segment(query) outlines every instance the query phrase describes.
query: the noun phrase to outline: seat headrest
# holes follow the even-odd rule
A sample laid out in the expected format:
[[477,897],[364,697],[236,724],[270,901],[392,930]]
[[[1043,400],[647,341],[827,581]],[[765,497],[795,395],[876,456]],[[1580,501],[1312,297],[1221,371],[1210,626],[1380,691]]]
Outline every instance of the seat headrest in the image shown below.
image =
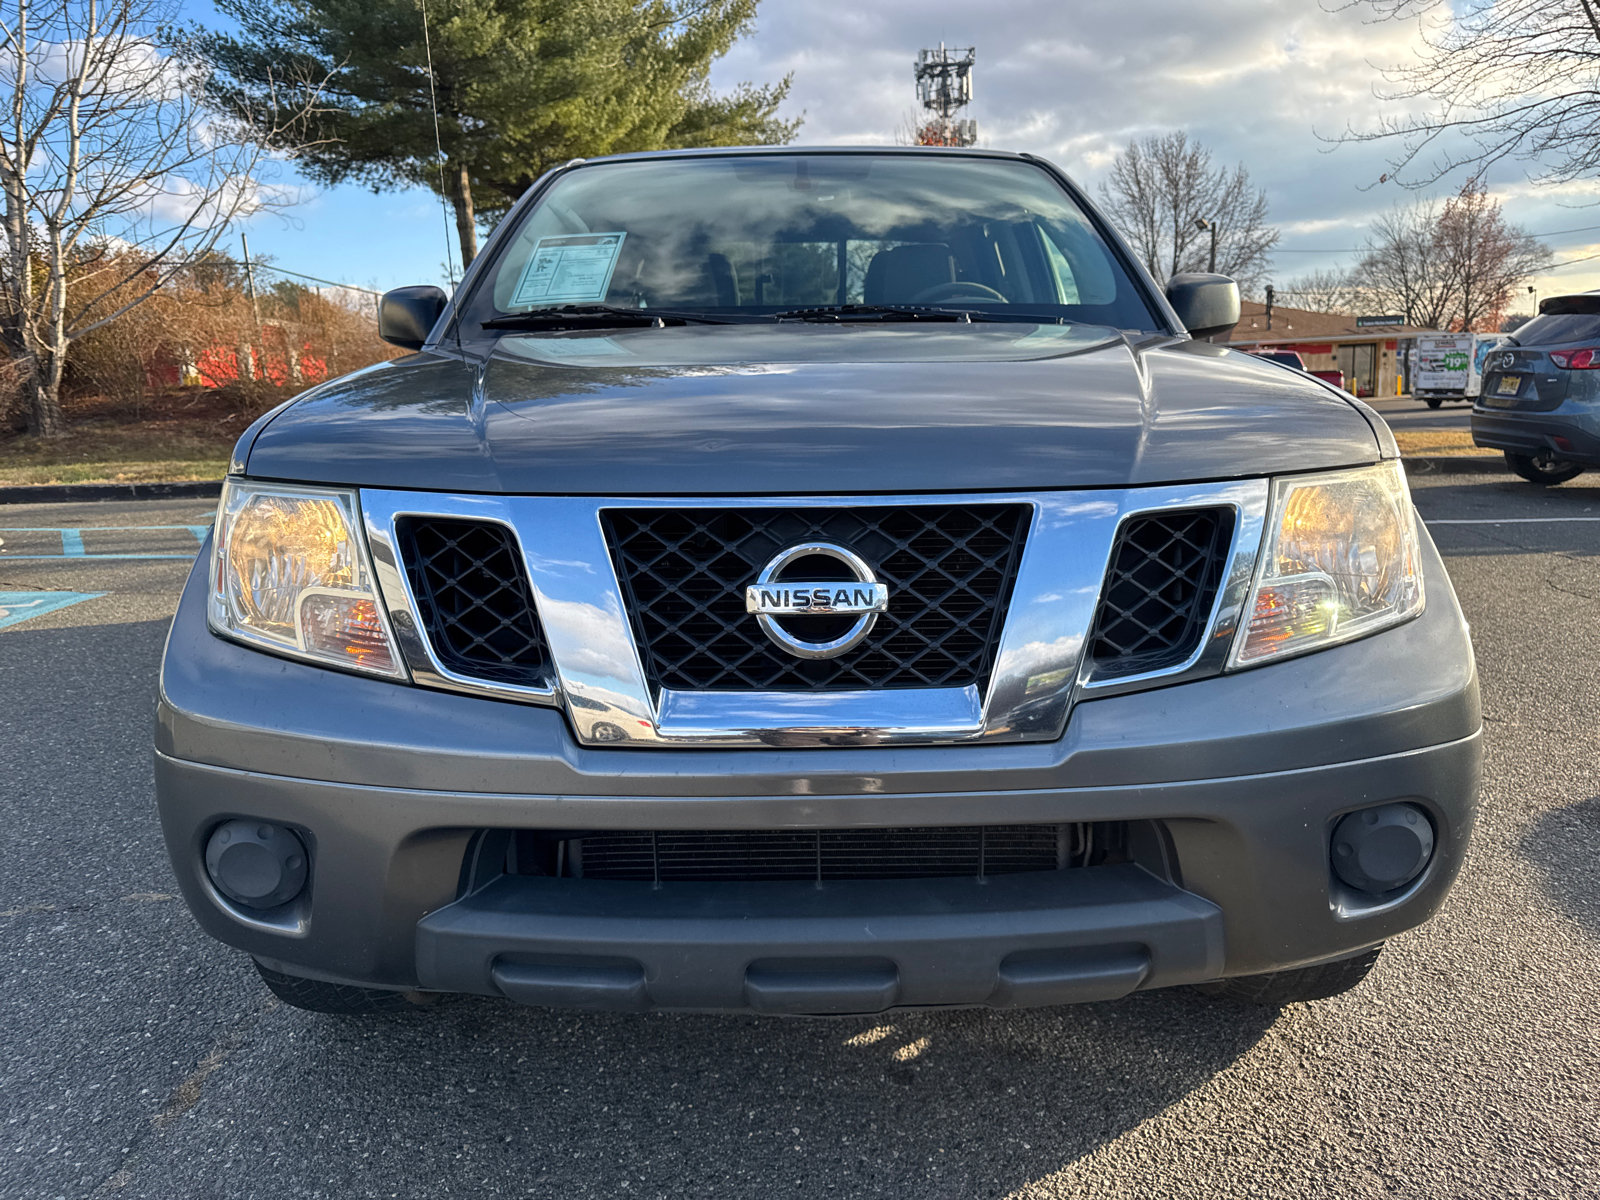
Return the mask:
[[863,289],[863,303],[886,304],[907,303],[923,291],[941,284],[954,282],[956,278],[955,262],[948,245],[935,243],[905,245],[881,251],[874,255],[866,274]]

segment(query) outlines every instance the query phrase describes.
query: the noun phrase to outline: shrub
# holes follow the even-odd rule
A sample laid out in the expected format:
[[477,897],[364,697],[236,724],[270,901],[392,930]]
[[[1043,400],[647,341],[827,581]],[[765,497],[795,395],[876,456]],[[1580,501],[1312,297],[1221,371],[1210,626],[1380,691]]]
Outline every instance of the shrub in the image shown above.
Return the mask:
[[[346,289],[319,289],[283,283],[261,291],[252,307],[239,264],[218,257],[166,284],[143,303],[76,340],[69,359],[67,384],[74,392],[101,394],[116,402],[130,419],[138,420],[143,406],[152,395],[174,387],[213,389],[251,416],[321,381],[395,356],[400,352],[377,338],[373,297]],[[92,287],[92,273],[86,272],[74,286]]]

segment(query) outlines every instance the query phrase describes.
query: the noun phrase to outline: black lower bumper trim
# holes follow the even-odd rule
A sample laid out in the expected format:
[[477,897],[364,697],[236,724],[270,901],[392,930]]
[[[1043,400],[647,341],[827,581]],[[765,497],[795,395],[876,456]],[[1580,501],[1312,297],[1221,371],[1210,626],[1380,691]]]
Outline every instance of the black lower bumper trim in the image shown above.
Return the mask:
[[756,1011],[785,1014],[832,1014],[881,1012],[895,1005],[901,985],[897,965],[869,958],[854,963],[805,962],[753,963],[745,969],[744,992],[747,1005]]
[[509,998],[532,1005],[620,1011],[637,1011],[650,1007],[642,969],[637,963],[627,964],[520,963],[496,961],[492,966],[491,976],[496,987]]
[[1134,865],[1124,864],[991,878],[793,883],[663,884],[505,876],[419,921],[416,942],[418,980],[425,989],[499,995],[528,1004],[627,1011],[650,1009],[747,1010],[796,1014],[871,1013],[894,1007],[965,1005],[1020,1007],[1113,999],[1137,989],[1214,980],[1223,970],[1222,910]]

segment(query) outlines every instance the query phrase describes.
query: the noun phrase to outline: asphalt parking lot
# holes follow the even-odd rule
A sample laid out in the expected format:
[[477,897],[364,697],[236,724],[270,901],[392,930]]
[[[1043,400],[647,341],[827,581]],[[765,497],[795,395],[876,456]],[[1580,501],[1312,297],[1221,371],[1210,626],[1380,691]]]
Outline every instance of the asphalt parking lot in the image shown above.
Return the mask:
[[1471,404],[1463,402],[1444,403],[1438,410],[1429,409],[1423,401],[1406,396],[1370,399],[1366,402],[1381,414],[1395,430],[1407,430],[1470,429]]
[[[1015,1012],[967,1011],[820,1022],[711,1016],[570,1014],[457,998],[405,1017],[345,1021],[277,1006],[243,957],[202,936],[178,899],[155,821],[150,772],[150,722],[164,630],[211,508],[205,500],[0,507],[0,979],[0,1197],[430,1197],[434,1196],[1335,1197],[1600,1195],[1600,727],[1600,473],[1542,492],[1506,474],[1420,476],[1417,502],[1444,554],[1472,625],[1483,683],[1487,747],[1484,809],[1470,860],[1442,915],[1392,943],[1370,980],[1347,997],[1278,1011],[1236,1007],[1182,991],[1146,993],[1117,1004]],[[41,592],[77,597],[46,612]]]

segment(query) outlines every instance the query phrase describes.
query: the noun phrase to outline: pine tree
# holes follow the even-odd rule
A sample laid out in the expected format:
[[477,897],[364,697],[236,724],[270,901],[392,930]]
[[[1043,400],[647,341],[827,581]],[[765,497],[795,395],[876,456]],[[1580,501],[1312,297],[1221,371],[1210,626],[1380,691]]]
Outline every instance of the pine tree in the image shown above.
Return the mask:
[[759,0],[217,0],[217,8],[240,25],[237,35],[195,29],[194,53],[213,66],[212,94],[227,112],[247,115],[285,79],[327,77],[322,106],[278,142],[309,176],[323,183],[362,182],[376,190],[421,184],[445,195],[453,206],[463,261],[476,256],[478,222],[497,218],[543,172],[573,158],[652,149],[787,142],[800,124],[774,115],[789,91],[789,77],[770,85],[742,84],[727,94],[717,95],[708,84],[709,67],[751,28]]

